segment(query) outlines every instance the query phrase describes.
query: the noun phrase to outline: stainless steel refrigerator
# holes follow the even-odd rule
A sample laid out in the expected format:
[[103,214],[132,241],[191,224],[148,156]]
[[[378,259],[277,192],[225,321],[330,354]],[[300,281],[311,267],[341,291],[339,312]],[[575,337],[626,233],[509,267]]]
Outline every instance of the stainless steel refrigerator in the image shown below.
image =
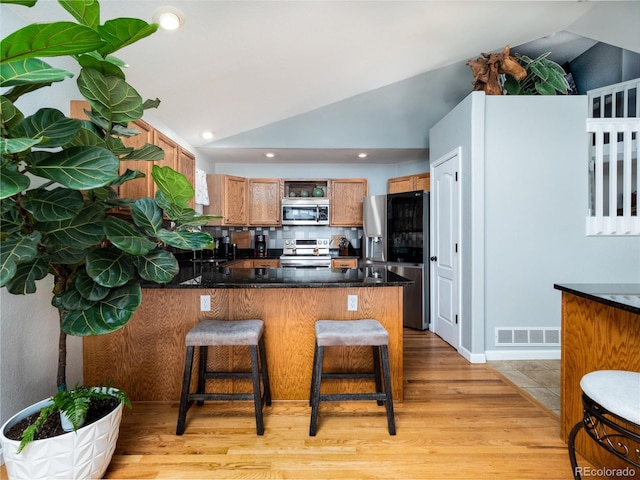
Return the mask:
[[372,196],[364,198],[363,227],[363,256],[366,265],[382,265],[388,270],[414,281],[412,286],[404,287],[403,304],[403,326],[421,330],[429,329],[429,266],[427,262],[429,255],[429,193],[422,191],[415,191],[395,194]]

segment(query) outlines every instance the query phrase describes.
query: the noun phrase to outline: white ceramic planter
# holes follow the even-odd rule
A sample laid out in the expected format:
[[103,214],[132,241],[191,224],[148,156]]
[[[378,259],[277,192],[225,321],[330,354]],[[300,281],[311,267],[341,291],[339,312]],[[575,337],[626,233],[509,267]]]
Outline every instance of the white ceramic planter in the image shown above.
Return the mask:
[[4,434],[5,430],[26,417],[51,404],[51,401],[47,399],[30,406],[10,418],[0,429],[0,440],[9,480],[66,479],[101,479],[108,466],[115,450],[123,408],[122,403],[111,413],[98,421],[72,432],[48,439],[38,440],[30,443],[18,455],[17,451],[21,442],[6,438]]

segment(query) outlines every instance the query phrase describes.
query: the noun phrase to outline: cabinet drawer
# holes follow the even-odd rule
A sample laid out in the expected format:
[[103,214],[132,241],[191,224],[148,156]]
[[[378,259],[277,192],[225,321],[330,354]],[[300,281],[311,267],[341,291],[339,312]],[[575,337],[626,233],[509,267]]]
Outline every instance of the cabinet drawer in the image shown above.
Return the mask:
[[357,268],[358,264],[358,260],[357,258],[353,258],[351,259],[332,259],[332,268]]

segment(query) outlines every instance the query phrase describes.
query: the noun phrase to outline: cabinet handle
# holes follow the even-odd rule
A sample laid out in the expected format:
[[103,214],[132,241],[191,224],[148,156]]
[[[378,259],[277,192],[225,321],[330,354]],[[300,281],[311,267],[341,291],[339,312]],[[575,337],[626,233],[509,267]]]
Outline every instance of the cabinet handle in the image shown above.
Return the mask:
[[437,256],[431,256],[430,259],[432,261],[437,261]]

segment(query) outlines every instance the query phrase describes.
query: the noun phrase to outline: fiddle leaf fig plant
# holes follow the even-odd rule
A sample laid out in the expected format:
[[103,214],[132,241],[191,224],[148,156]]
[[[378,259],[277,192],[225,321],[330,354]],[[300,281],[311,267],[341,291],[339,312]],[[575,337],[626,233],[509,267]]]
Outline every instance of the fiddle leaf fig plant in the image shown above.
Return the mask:
[[503,88],[507,95],[566,95],[570,87],[568,82],[565,77],[564,69],[557,63],[547,58],[552,52],[547,52],[533,59],[525,55],[515,54],[516,60],[524,67],[527,72],[526,76],[523,80],[519,81],[509,76],[506,77]]
[[[200,249],[212,242],[211,236],[195,230],[213,217],[200,215],[187,206],[195,191],[185,177],[168,167],[153,166],[152,175],[159,190],[154,198],[131,199],[118,197],[118,186],[143,174],[137,170],[122,170],[119,163],[124,160],[145,162],[164,159],[164,152],[159,146],[147,144],[137,149],[127,146],[123,140],[139,133],[129,125],[141,118],[145,109],[158,107],[159,100],[144,100],[126,80],[124,62],[113,56],[115,52],[154,33],[158,25],[131,18],[117,18],[101,23],[99,2],[95,0],[58,0],[73,20],[28,25],[6,36],[0,44],[1,127],[0,150],[0,285],[13,294],[29,294],[36,291],[36,282],[49,275],[53,276],[52,305],[58,309],[61,328],[57,385],[64,388],[66,364],[66,335],[84,336],[106,334],[125,326],[142,301],[141,281],[168,283],[180,270],[175,256],[166,249],[167,245],[181,249]],[[80,71],[75,77],[78,94],[87,101],[86,120],[70,118],[59,110],[43,105],[32,114],[26,115],[19,108],[31,93],[74,77],[73,73],[50,65],[40,58],[64,57],[76,60]],[[38,0],[0,0],[0,3],[34,7]],[[117,215],[124,210],[131,213],[127,216]]]

